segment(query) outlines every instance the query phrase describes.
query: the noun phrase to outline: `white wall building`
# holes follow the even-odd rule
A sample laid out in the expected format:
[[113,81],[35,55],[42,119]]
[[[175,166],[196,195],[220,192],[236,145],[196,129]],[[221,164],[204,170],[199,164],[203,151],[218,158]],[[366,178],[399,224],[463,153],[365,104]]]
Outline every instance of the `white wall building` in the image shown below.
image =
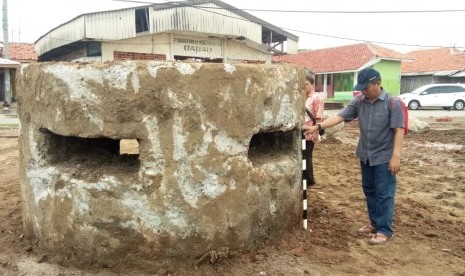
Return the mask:
[[271,63],[271,56],[276,53],[296,53],[298,49],[298,37],[232,6],[218,0],[191,0],[182,2],[172,2],[117,10],[83,14],[53,29],[38,39],[34,44],[39,57],[39,61],[54,61],[93,60],[104,61],[122,59],[166,60],[174,60],[197,59],[202,61],[232,63],[239,62],[244,63]]

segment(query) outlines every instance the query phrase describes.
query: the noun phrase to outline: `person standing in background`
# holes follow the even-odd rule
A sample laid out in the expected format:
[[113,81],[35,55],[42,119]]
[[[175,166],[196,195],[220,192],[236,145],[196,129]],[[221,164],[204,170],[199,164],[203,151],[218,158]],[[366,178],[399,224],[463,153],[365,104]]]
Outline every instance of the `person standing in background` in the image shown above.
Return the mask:
[[[316,93],[314,88],[315,82],[315,78],[313,73],[307,71],[305,81],[305,91],[306,95],[305,106],[305,126],[312,126],[318,123],[322,122],[323,116],[324,107],[324,103],[320,96]],[[309,186],[315,185],[316,184],[313,173],[313,162],[312,160],[315,143],[319,141],[320,137],[318,131],[317,132],[305,134],[306,144],[306,151],[307,153],[306,160],[307,182]]]

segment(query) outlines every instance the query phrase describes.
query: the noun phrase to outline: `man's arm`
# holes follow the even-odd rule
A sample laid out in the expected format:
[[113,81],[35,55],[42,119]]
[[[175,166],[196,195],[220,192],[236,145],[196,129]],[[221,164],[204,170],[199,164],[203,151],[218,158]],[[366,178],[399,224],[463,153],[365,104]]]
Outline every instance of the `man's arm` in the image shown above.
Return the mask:
[[404,129],[402,128],[396,128],[394,129],[395,135],[394,133],[393,151],[391,159],[389,163],[389,168],[392,174],[396,175],[395,174],[400,171],[400,160],[402,144],[404,139]]
[[[344,120],[345,119],[338,115],[334,115],[332,116],[320,123],[320,125],[323,129],[332,127],[344,121]],[[302,127],[305,131],[306,129],[305,134],[310,134],[316,132],[314,131],[318,131],[318,126],[309,126],[305,125]]]

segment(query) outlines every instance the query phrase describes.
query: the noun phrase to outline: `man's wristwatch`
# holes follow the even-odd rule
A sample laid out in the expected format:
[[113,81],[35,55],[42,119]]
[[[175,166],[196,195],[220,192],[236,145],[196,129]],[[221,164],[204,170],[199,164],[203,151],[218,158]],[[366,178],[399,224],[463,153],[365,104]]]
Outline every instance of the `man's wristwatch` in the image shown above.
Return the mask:
[[315,124],[317,125],[318,129],[318,130],[322,130],[322,127],[320,123]]

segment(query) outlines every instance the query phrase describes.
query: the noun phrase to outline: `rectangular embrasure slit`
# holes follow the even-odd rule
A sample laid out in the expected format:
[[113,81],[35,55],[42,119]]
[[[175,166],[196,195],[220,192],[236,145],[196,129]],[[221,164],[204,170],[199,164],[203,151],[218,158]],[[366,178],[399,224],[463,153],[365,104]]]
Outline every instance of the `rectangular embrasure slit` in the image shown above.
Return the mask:
[[39,154],[50,165],[71,167],[75,166],[81,170],[87,170],[94,171],[99,170],[103,173],[118,171],[122,172],[126,171],[129,172],[138,171],[140,166],[139,155],[139,144],[137,139],[116,139],[104,137],[91,138],[87,138],[72,136],[65,136],[56,134],[44,128],[39,132],[43,135],[43,139],[38,149],[44,154]]
[[275,162],[282,158],[290,157],[296,147],[295,131],[290,131],[262,132],[253,135],[249,144],[248,156],[254,165]]

